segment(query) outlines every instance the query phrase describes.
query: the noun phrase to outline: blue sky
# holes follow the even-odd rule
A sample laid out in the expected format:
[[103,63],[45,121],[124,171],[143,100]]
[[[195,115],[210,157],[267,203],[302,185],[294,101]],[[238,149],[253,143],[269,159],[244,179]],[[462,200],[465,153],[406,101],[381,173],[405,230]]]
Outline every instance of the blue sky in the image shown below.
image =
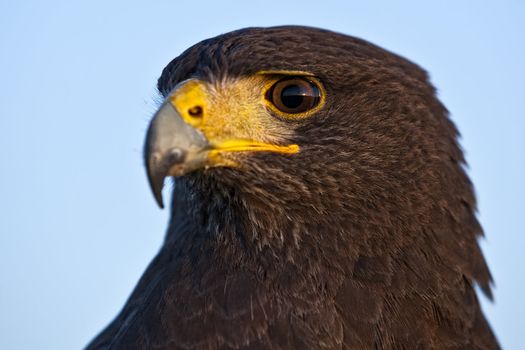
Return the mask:
[[187,47],[203,39],[241,27],[299,24],[321,27],[364,38],[415,61],[428,70],[461,133],[479,201],[479,216],[487,236],[482,245],[496,282],[495,305],[483,300],[484,308],[503,346],[508,349],[522,348],[525,325],[525,237],[523,233],[525,185],[525,119],[523,114],[525,97],[525,3],[518,1],[287,1],[202,1],[196,2],[154,1],[0,1],[0,12],[0,240],[0,337],[3,349],[80,349],[117,314],[139,277],[161,244],[169,212],[158,209],[149,191],[140,154],[147,122],[155,109],[155,82],[164,66]]

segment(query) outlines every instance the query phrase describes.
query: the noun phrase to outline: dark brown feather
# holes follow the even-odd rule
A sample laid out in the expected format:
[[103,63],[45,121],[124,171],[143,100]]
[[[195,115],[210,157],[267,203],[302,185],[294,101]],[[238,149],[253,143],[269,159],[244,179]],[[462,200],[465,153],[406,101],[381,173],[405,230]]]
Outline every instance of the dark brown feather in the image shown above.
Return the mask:
[[496,349],[500,348],[482,312],[473,286],[477,284],[490,297],[491,277],[476,239],[483,234],[475,215],[476,205],[471,183],[465,173],[463,156],[457,142],[458,132],[448,117],[448,112],[438,100],[425,72],[413,63],[362,40],[323,30],[302,27],[248,28],[203,41],[170,62],[159,79],[159,89],[164,95],[183,79],[198,76],[202,79],[242,76],[269,69],[312,71],[324,84],[327,92],[327,107],[306,121],[289,125],[294,131],[289,140],[301,145],[301,152],[292,158],[257,153],[245,169],[214,168],[176,179],[172,205],[172,218],[163,247],[145,273],[119,316],[89,345],[88,349],[465,349]]

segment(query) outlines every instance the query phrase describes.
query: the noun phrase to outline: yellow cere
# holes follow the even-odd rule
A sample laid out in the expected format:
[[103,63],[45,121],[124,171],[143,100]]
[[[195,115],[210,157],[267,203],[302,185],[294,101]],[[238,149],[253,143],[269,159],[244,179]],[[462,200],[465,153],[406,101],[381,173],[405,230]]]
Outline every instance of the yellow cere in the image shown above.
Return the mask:
[[171,103],[186,122],[201,131],[213,147],[208,156],[214,162],[231,163],[223,159],[226,154],[236,152],[259,152],[263,151],[287,154],[293,154],[299,152],[300,147],[296,144],[286,144],[287,137],[293,132],[289,124],[284,121],[274,117],[268,110],[268,102],[265,97],[267,90],[284,75],[311,75],[303,72],[268,71],[270,72],[260,72],[252,76],[233,79],[226,79],[211,83],[196,79],[192,79],[181,82],[172,94],[168,97]]
[[[197,80],[192,79],[182,83],[178,89],[169,97],[172,104],[187,123],[195,127],[197,127],[203,122],[204,116],[208,109],[206,92],[203,88],[203,84]],[[196,107],[200,107],[202,111],[202,115],[198,117],[191,115],[191,110]]]

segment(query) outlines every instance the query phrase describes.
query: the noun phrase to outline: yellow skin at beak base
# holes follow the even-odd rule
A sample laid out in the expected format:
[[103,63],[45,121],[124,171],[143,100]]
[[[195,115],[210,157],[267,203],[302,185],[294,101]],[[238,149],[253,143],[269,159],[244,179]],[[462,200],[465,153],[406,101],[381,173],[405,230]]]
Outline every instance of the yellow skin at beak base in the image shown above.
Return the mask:
[[[224,158],[225,153],[242,152],[271,152],[285,154],[293,154],[299,152],[298,144],[278,145],[279,137],[271,135],[287,134],[288,130],[284,124],[280,123],[270,115],[265,107],[264,92],[267,83],[261,75],[257,77],[227,81],[215,86],[196,79],[191,79],[181,83],[169,97],[169,101],[179,113],[185,122],[201,131],[213,147],[208,154],[209,166],[234,166],[236,162]],[[201,112],[198,116],[192,115],[190,111],[196,107],[200,107]]]

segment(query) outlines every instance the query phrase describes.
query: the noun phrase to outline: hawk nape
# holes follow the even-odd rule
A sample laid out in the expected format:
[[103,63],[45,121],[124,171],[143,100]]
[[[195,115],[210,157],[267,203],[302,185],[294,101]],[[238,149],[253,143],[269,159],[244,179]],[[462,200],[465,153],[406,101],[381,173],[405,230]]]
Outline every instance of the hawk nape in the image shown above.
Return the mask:
[[139,282],[120,314],[90,345],[88,349],[493,349],[500,348],[481,310],[474,286],[478,285],[490,298],[491,276],[476,240],[483,233],[475,215],[476,205],[471,183],[464,171],[464,159],[457,142],[458,133],[438,99],[425,71],[407,60],[359,39],[320,29],[290,26],[239,30],[200,42],[173,60],[163,71],[157,86],[165,101],[151,121],[145,144],[145,162],[151,186],[159,205],[163,205],[161,193],[165,176],[175,176],[170,221],[163,246]]

